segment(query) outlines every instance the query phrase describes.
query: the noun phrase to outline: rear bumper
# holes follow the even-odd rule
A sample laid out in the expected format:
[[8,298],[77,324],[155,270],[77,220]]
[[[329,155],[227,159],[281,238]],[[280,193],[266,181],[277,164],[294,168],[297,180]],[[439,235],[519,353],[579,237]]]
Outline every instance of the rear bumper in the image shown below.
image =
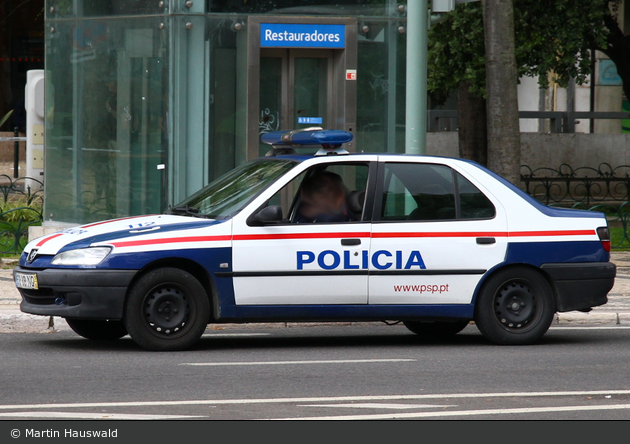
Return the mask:
[[585,310],[605,304],[608,300],[607,295],[613,287],[616,274],[616,265],[611,262],[594,262],[590,263],[560,263],[544,264],[540,267],[550,276],[556,291],[556,308],[558,312],[564,312],[576,310]]
[[17,289],[21,292],[22,300],[20,307],[21,311],[30,314],[89,319],[122,319],[127,288],[138,270],[105,270],[83,269],[54,269],[36,270],[24,269],[18,266],[13,270],[27,273],[36,274],[39,286],[38,290]]

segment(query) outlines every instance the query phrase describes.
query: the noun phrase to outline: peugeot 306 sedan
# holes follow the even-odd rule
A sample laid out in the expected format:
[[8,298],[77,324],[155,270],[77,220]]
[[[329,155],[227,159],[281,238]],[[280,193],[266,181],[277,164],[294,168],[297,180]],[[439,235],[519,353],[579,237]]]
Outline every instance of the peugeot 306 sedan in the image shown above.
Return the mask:
[[[353,136],[338,130],[309,129],[301,131],[267,133],[262,140],[275,148],[271,155],[240,165],[165,213],[111,220],[71,228],[33,240],[26,247],[14,272],[16,285],[22,296],[21,311],[32,314],[63,317],[77,334],[93,340],[112,340],[128,335],[141,347],[152,350],[181,350],[193,347],[209,324],[263,322],[401,321],[409,330],[423,336],[436,337],[457,334],[472,321],[486,339],[497,344],[534,344],[546,333],[556,312],[585,311],[606,303],[616,275],[615,265],[610,262],[610,238],[606,218],[602,213],[546,207],[494,173],[473,162],[451,158],[409,155],[348,153],[340,147]],[[293,148],[322,146],[316,155],[295,155]]]

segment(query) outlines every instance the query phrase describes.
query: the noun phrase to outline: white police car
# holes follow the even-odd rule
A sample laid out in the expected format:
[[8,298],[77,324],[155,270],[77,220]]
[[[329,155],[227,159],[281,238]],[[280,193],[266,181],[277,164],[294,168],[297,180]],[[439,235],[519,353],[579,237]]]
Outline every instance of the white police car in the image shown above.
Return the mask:
[[[472,320],[487,340],[501,344],[529,344],[538,341],[549,328],[555,312],[584,311],[606,303],[617,271],[610,259],[610,233],[603,213],[546,207],[495,174],[472,162],[458,159],[421,156],[377,154],[349,154],[343,150],[329,151],[352,139],[344,131],[307,129],[302,131],[269,133],[262,139],[281,152],[293,146],[323,145],[319,155],[282,154],[260,158],[236,168],[164,214],[104,221],[69,229],[30,241],[13,273],[22,297],[21,310],[26,313],[64,317],[75,332],[89,339],[117,339],[128,333],[137,344],[151,350],[183,350],[195,344],[209,323],[300,321],[357,321],[400,320],[414,333],[430,336],[456,334]],[[343,186],[343,199],[339,200],[339,186]]]

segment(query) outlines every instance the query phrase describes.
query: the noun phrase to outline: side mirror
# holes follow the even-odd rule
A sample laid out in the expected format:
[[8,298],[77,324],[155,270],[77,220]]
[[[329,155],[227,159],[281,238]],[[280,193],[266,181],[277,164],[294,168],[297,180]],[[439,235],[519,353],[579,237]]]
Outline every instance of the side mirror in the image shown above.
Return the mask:
[[282,208],[278,205],[273,205],[262,208],[258,211],[250,216],[247,221],[248,225],[255,226],[267,225],[272,224],[280,223],[282,220]]

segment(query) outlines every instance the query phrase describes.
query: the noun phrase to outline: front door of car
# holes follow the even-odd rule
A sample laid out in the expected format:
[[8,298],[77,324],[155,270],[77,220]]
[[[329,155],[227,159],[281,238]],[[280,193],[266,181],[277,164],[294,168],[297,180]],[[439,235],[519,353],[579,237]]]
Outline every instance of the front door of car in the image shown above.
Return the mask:
[[[331,162],[307,169],[284,186],[261,207],[251,210],[249,214],[234,219],[233,232],[233,280],[236,305],[290,305],[367,304],[368,268],[368,254],[370,241],[371,215],[364,211],[365,197],[371,175],[369,162]],[[343,193],[343,206],[332,205],[333,209],[328,214],[316,215],[317,208],[305,206],[309,203],[314,204],[308,192],[335,189],[339,184],[343,187],[338,189]],[[282,220],[268,220],[265,224],[252,221],[253,215],[264,209],[268,214],[276,212],[279,206],[282,210]],[[335,182],[339,179],[343,180],[341,184]]]
[[488,196],[462,174],[444,164],[400,162],[381,162],[379,166],[378,183],[376,195],[375,221],[373,225],[369,286],[369,304],[467,304],[471,302],[475,288],[486,271],[504,260],[507,246],[507,226],[503,207]]

